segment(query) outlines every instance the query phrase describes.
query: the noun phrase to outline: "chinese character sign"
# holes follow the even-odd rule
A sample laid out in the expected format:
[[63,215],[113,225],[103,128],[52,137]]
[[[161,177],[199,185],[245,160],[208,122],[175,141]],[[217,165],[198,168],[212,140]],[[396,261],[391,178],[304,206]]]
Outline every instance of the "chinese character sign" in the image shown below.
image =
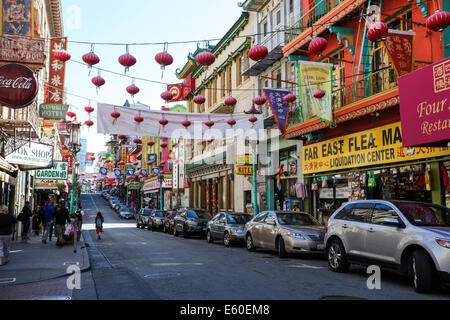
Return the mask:
[[415,33],[406,31],[392,30],[390,28],[387,39],[384,42],[384,44],[390,57],[395,70],[398,76],[402,76],[409,73],[413,71],[413,67],[414,63],[413,58],[413,42]]
[[47,103],[58,104],[63,103],[64,99],[64,90],[65,68],[65,64],[61,61],[54,58],[54,52],[60,50],[66,50],[67,44],[67,37],[62,37],[58,38],[53,38],[50,43],[51,47],[50,48],[51,53],[50,56],[50,67],[48,89],[48,99]]
[[289,114],[289,108],[288,103],[283,98],[290,93],[288,90],[277,89],[273,89],[265,88],[263,91],[266,97],[273,114],[278,127],[282,134],[284,133],[287,127]]

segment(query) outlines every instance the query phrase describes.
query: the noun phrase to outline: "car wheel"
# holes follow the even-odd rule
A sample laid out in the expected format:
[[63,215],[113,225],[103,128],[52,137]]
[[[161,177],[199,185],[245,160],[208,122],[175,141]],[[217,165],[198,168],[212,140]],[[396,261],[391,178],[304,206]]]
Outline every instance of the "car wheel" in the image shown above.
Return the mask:
[[277,243],[278,252],[279,258],[286,258],[287,254],[287,253],[285,249],[285,245],[284,241],[282,237],[279,237]]
[[246,238],[246,246],[248,251],[253,252],[256,250],[256,247],[254,246],[251,234],[248,234]]
[[414,288],[416,292],[421,293],[430,293],[433,288],[433,268],[432,263],[427,255],[423,250],[417,250],[413,252],[412,259],[412,267],[411,265],[413,280]]
[[326,251],[329,268],[333,271],[342,273],[348,271],[350,265],[347,260],[345,250],[341,241],[337,240],[332,240],[328,246]]
[[176,225],[174,225],[173,229],[173,233],[174,237],[177,237],[178,235],[177,228],[176,230]]
[[208,243],[213,243],[214,241],[214,240],[209,229],[207,231],[206,238]]
[[231,241],[231,237],[229,233],[227,232],[225,232],[224,235],[224,239],[223,241],[225,246],[227,247],[231,247],[232,243]]

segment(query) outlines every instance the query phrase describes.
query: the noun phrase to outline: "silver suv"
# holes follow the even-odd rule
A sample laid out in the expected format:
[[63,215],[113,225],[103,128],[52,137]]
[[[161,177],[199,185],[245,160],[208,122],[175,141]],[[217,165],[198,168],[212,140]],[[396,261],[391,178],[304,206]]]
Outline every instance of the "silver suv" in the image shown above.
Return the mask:
[[450,210],[442,206],[424,203],[404,201],[365,200],[344,203],[329,219],[325,238],[326,250],[326,255],[330,269],[336,272],[346,272],[351,263],[366,265],[377,265],[384,268],[393,269],[403,275],[412,276],[415,290],[419,292],[431,292],[433,287],[433,280],[439,278],[443,284],[450,285]]

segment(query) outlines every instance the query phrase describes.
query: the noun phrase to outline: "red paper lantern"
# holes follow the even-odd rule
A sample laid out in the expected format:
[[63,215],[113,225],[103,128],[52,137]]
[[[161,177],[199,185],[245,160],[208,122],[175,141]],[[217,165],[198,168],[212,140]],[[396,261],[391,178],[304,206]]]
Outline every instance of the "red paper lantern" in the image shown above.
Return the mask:
[[135,116],[134,119],[135,122],[140,123],[144,121],[144,118],[141,116]]
[[308,50],[310,54],[314,55],[318,55],[327,48],[327,40],[321,37],[316,37],[312,39],[308,47]]
[[84,176],[85,176],[85,173],[82,173],[79,175]]
[[112,115],[110,116],[116,119],[119,117],[120,117],[121,114],[119,112],[115,111],[113,112],[109,115]]
[[160,144],[161,148],[166,148],[167,147],[167,143],[163,142],[161,143]]
[[320,90],[316,90],[313,95],[315,98],[320,99],[325,95],[325,91],[318,89]]
[[164,67],[172,64],[173,62],[173,58],[169,53],[165,52],[159,52],[155,57],[156,62],[161,65],[161,68],[165,68]]
[[87,64],[88,64],[90,68],[94,65],[99,63],[100,62],[100,58],[93,52],[88,52],[90,53],[87,53],[82,56],[82,60]]
[[231,97],[226,98],[224,102],[226,104],[224,105],[230,106],[234,106],[237,102],[237,100],[233,97],[229,96]]
[[160,118],[159,123],[164,126],[167,125],[168,121],[167,119],[161,119]]
[[172,92],[168,91],[164,91],[166,92],[161,93],[160,97],[167,102],[173,99],[173,95]]
[[204,66],[208,66],[214,63],[215,61],[215,55],[208,51],[203,51],[196,56],[196,61],[200,64]]
[[214,139],[208,139],[207,142],[210,143],[214,141]]
[[65,62],[69,60],[70,60],[71,56],[70,53],[65,50],[56,50],[53,55],[55,59],[60,61]]
[[94,108],[90,106],[87,106],[84,108],[86,112],[90,113],[94,111]]
[[168,107],[164,106],[162,106],[161,109],[163,111],[170,111],[170,109]]
[[387,38],[388,34],[388,25],[383,22],[379,21],[374,23],[370,26],[370,27],[367,33],[367,37],[370,41],[374,42],[377,41],[384,40]]
[[133,141],[136,145],[137,144],[141,143],[141,139],[138,138],[134,138]]
[[255,46],[249,50],[248,55],[249,58],[255,61],[260,61],[264,59],[268,54],[268,48],[265,46],[261,45],[257,45]]
[[265,102],[266,104],[266,100],[265,98],[261,96],[258,96],[254,98],[253,101],[255,104],[260,106],[264,104]]
[[95,123],[91,120],[86,120],[84,124],[88,126],[89,127],[93,125]]
[[178,146],[178,144],[176,143],[172,143],[172,147],[174,148]]
[[296,100],[296,96],[292,94],[289,94],[287,95],[283,98],[285,102],[290,103],[295,101]]
[[210,128],[215,124],[214,121],[209,120],[203,123],[205,124],[205,125]]
[[129,68],[135,64],[136,62],[136,58],[132,55],[127,52],[119,57],[118,60],[121,65],[125,67],[125,74],[129,69]]
[[184,120],[182,123],[182,125],[186,128],[188,128],[191,124],[192,123],[188,120]]
[[137,85],[131,84],[133,85],[130,85],[126,87],[126,91],[132,96],[133,96],[139,92],[140,91],[139,87],[135,86]]
[[[90,159],[93,161],[96,159],[93,155]],[[96,177],[95,174],[94,177]]]
[[106,163],[110,163],[110,159],[106,159],[105,162]]
[[122,140],[128,138],[126,137],[128,136],[124,135],[119,134],[117,137]]
[[100,76],[96,76],[91,79],[92,83],[98,88],[103,85],[105,84],[105,80]]
[[156,143],[153,141],[148,141],[147,144],[147,145],[151,147]]
[[231,127],[235,125],[236,123],[237,122],[233,119],[231,119],[227,121],[227,124],[231,126]]
[[433,15],[429,16],[426,20],[426,24],[427,28],[433,31],[437,32],[441,32],[445,29],[450,25],[450,12],[437,10]]
[[67,116],[73,118],[71,117],[76,117],[76,114],[74,112],[70,111],[69,110],[66,114]]
[[258,120],[257,117],[253,116],[249,118],[248,121],[252,123],[256,122]]
[[[93,178],[97,178],[97,175],[93,175]],[[94,158],[93,160],[95,160]]]
[[194,103],[198,104],[202,104],[206,101],[205,97],[202,96],[202,95],[198,95],[193,98]]
[[118,165],[123,165],[126,163],[124,161],[120,161],[119,160]]

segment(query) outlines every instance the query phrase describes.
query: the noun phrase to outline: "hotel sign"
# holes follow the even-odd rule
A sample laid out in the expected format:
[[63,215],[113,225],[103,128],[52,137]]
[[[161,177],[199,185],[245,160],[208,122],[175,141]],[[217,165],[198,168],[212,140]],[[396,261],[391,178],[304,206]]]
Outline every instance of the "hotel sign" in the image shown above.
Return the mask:
[[399,78],[400,116],[403,134],[403,146],[417,146],[440,142],[445,146],[450,139],[450,57],[441,61],[408,74]]
[[425,147],[407,148],[402,146],[402,132],[400,122],[391,124],[371,129],[309,145],[303,147],[302,158],[303,156],[303,173],[307,174],[348,169],[367,166],[380,165],[391,163],[408,161],[441,156],[450,156],[450,149],[446,147],[438,148]]

